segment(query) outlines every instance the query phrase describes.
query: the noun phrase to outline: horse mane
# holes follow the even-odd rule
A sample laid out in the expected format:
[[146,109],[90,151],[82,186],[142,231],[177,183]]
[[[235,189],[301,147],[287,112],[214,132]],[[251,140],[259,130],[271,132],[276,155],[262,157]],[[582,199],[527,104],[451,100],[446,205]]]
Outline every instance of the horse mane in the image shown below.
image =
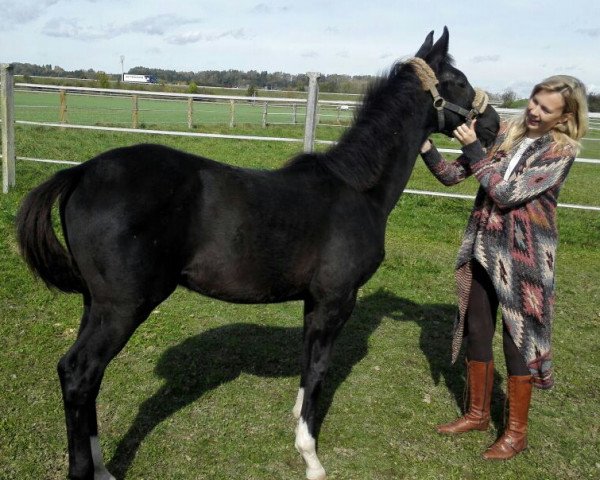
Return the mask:
[[[372,82],[367,87],[361,107],[355,113],[353,124],[345,131],[337,145],[323,153],[301,154],[286,163],[288,167],[315,167],[314,163],[358,191],[367,191],[377,184],[390,161],[397,161],[400,148],[406,149],[410,141],[417,142],[423,140],[410,134],[420,127],[418,112],[424,111],[421,107],[425,94],[422,84],[421,74],[409,60],[396,62],[389,71]],[[442,63],[446,65],[454,65],[454,59],[448,53]],[[412,168],[412,162],[406,162],[408,168]],[[422,91],[424,96],[418,95]]]
[[417,92],[422,90],[420,82],[412,67],[404,62],[398,62],[393,65],[388,74],[379,78],[368,86],[361,108],[356,112],[353,125],[345,132],[337,145],[324,154],[322,161],[325,167],[341,180],[359,191],[366,191],[377,184],[393,154],[406,139],[406,130],[415,128],[409,124],[415,122],[414,113],[418,111],[419,102]]

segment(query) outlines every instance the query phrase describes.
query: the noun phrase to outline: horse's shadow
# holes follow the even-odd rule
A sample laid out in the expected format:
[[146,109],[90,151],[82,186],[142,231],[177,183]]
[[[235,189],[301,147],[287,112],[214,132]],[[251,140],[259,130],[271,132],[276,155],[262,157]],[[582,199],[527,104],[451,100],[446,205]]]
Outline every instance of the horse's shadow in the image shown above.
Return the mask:
[[[124,477],[143,441],[157,425],[207,392],[246,373],[258,376],[271,377],[299,376],[302,335],[302,328],[268,327],[251,324],[238,323],[213,329],[187,339],[166,351],[159,360],[155,373],[166,380],[163,386],[142,404],[133,423],[117,447],[108,467],[118,479]],[[336,343],[334,357],[321,394],[317,420],[319,428],[331,405],[336,391],[349,375],[353,367],[367,355],[369,338],[385,316],[400,321],[414,321],[421,327],[419,345],[428,360],[433,381],[438,384],[441,378],[461,406],[465,381],[463,369],[450,365],[450,339],[455,307],[443,304],[421,305],[381,290],[359,300],[352,316]],[[492,412],[495,423],[501,414],[497,408]],[[294,398],[293,393],[290,399],[290,411]]]

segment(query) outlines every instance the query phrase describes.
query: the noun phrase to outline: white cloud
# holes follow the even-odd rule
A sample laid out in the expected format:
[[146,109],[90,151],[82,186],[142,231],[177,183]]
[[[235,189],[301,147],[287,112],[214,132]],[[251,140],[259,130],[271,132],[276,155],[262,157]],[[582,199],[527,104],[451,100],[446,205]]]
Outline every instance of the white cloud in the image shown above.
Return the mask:
[[597,28],[581,28],[576,30],[576,32],[593,38],[600,37],[600,27],[595,27]]
[[285,13],[290,11],[290,7],[286,6],[282,6],[276,7],[263,3],[259,3],[250,9],[250,13],[262,14],[266,14]]
[[269,5],[262,3],[256,5],[250,10],[252,13],[267,14],[271,13],[273,9]]
[[183,45],[192,43],[196,43],[204,39],[204,35],[201,32],[197,31],[195,32],[187,32],[174,35],[167,38],[166,41],[171,44],[179,45]]
[[207,35],[206,38],[207,41],[214,41],[225,38],[232,38],[238,40],[247,38],[247,34],[245,33],[244,29],[239,29],[235,30],[231,30],[217,34]]
[[201,23],[203,20],[199,18],[188,18],[175,15],[156,15],[131,22],[123,27],[123,32],[129,32],[142,33],[150,35],[163,35],[170,29],[184,25]]
[[105,26],[101,28],[97,28],[82,26],[77,18],[53,18],[46,23],[43,29],[44,34],[51,37],[64,38],[69,38],[83,40],[90,40],[111,38],[118,35],[118,30],[113,26]]
[[198,23],[202,22],[202,19],[180,17],[176,15],[156,15],[130,22],[125,24],[117,25],[111,23],[103,25],[85,25],[77,18],[53,18],[47,21],[42,31],[46,35],[51,37],[66,38],[70,38],[84,41],[93,40],[108,39],[131,33],[135,33],[152,36],[163,36],[170,30],[174,29],[182,25]]
[[[3,24],[3,28],[8,29],[13,28],[18,25],[27,24],[45,16],[52,7],[60,3],[73,3],[73,0],[0,0],[0,11],[2,14]],[[78,0],[83,3],[95,3],[100,0]]]
[[22,24],[30,22],[44,15],[46,9],[59,2],[61,0],[44,0],[35,2],[29,1],[1,0],[0,3],[0,12],[2,12],[3,23],[3,27],[11,26],[15,26],[15,24]]
[[498,62],[500,59],[500,55],[495,54],[497,55],[492,55],[476,56],[471,59],[471,61],[475,63],[494,62]]
[[248,38],[248,36],[244,29],[239,29],[235,30],[231,30],[219,33],[205,34],[201,31],[187,32],[174,35],[167,38],[167,43],[178,45],[183,45],[202,41],[211,42],[226,38],[231,38],[237,40],[242,40]]

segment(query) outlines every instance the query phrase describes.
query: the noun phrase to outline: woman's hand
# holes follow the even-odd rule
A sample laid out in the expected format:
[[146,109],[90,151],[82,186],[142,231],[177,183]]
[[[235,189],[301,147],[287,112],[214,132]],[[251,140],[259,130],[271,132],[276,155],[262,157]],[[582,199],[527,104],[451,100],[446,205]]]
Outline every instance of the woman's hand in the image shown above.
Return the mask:
[[477,140],[477,136],[475,130],[476,120],[473,120],[470,125],[464,124],[460,125],[453,131],[453,135],[461,144],[463,146],[469,145]]

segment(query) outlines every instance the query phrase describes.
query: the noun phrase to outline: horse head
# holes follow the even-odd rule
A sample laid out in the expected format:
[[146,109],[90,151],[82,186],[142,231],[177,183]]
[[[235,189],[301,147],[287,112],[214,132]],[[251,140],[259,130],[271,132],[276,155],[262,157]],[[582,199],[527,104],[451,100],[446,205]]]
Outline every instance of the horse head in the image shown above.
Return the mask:
[[452,136],[452,131],[461,124],[477,118],[475,129],[478,138],[485,147],[490,146],[495,140],[499,127],[500,120],[498,114],[488,103],[487,94],[481,90],[473,88],[464,74],[453,65],[453,60],[448,53],[449,33],[445,26],[441,37],[433,44],[433,31],[429,33],[424,42],[416,54],[414,59],[410,60],[425,90],[431,91],[432,101],[431,115],[429,119],[432,131],[442,133],[448,136]]

